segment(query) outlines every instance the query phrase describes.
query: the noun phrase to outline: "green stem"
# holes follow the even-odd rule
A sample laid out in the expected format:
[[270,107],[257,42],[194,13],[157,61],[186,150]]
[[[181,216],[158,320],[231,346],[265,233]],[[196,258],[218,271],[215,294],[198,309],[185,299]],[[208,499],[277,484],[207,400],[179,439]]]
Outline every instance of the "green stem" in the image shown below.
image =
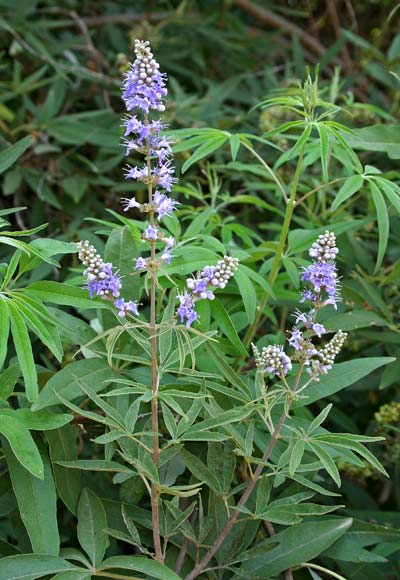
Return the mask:
[[[287,409],[283,410],[276,427],[271,437],[269,444],[264,453],[261,460],[248,484],[236,506],[230,515],[224,527],[220,532],[213,544],[200,561],[195,566],[191,572],[185,578],[185,580],[193,580],[199,576],[224,542],[237,520],[240,513],[240,508],[246,504],[262,474],[265,467],[281,435],[281,431],[284,425],[285,421],[289,414],[291,404],[293,399],[289,398],[287,405]],[[299,366],[293,387],[293,394],[297,390],[301,377],[304,365],[304,363]],[[281,374],[281,379],[284,377]]]
[[[302,163],[304,154],[304,144],[299,156],[288,202],[286,208],[285,214],[277,249],[270,273],[267,280],[268,284],[272,288],[278,275],[281,265],[282,258],[284,253],[287,239],[296,202],[296,195],[301,172]],[[244,347],[248,349],[254,338],[262,318],[264,309],[269,299],[269,293],[265,293],[261,300],[256,312],[254,320],[248,329],[244,338]]]
[[312,568],[318,570],[327,574],[337,579],[338,580],[347,580],[346,578],[324,567],[311,563],[305,563],[301,565],[301,567],[308,568]]
[[285,202],[288,203],[288,200],[284,186],[281,183],[277,176],[272,169],[256,151],[246,142],[241,139],[241,142],[245,148],[247,148],[252,154],[263,166],[270,175],[275,182],[279,189]]
[[144,580],[138,577],[128,576],[117,574],[105,572],[97,572],[97,570],[94,574],[92,573],[93,576],[97,576],[119,580]]

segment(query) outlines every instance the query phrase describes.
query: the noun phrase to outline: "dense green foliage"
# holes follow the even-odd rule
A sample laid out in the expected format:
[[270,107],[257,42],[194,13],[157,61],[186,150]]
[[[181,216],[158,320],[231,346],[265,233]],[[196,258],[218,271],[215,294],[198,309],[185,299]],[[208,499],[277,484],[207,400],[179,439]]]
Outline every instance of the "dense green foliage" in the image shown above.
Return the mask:
[[[2,446],[0,485],[0,580],[44,578],[86,580],[92,577],[182,579],[215,540],[272,438],[263,422],[251,345],[283,344],[293,323],[292,313],[298,306],[301,268],[309,263],[307,249],[327,227],[337,235],[343,301],[336,312],[328,307],[319,319],[330,332],[342,329],[350,334],[334,370],[300,396],[284,399],[292,414],[268,462],[269,474],[261,477],[234,530],[200,579],[307,578],[387,579],[398,578],[400,526],[399,280],[400,148],[399,106],[400,34],[395,32],[400,11],[390,2],[348,2],[262,3],[263,15],[251,13],[248,2],[153,2],[149,13],[145,2],[136,2],[127,16],[126,2],[0,0],[0,177],[2,184],[0,219],[0,430]],[[148,318],[149,302],[143,277],[132,273],[132,260],[142,252],[140,237],[145,224],[134,214],[121,214],[120,195],[146,200],[142,185],[123,180],[125,158],[121,143],[120,75],[127,69],[133,38],[149,38],[162,68],[169,75],[169,97],[165,119],[173,138],[179,183],[173,190],[182,205],[163,226],[180,241],[172,262],[161,275],[158,305],[160,364],[163,372],[160,395],[161,463],[158,471],[151,460],[149,331],[144,325],[119,323],[109,302],[89,299],[73,242],[86,238],[124,275],[125,298],[141,301],[143,320]],[[192,333],[170,324],[176,285],[182,290],[186,276],[220,259],[226,252],[241,260],[235,279],[214,301],[200,304],[201,321]],[[154,480],[160,486],[162,535],[168,543],[165,566],[153,560],[152,522],[147,487]],[[335,27],[331,4],[345,5],[341,33]],[[284,19],[277,31],[270,28],[273,15]],[[281,400],[271,415],[275,424],[279,418]],[[285,21],[303,30],[285,31]]]

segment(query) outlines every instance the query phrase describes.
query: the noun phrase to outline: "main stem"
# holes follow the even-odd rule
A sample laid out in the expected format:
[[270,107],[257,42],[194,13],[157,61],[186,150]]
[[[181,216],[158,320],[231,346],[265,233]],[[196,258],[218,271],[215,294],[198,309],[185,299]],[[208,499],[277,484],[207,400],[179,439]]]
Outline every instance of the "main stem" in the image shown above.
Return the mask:
[[281,429],[287,416],[285,410],[281,416],[267,448],[262,458],[261,462],[257,467],[252,478],[249,482],[248,486],[244,492],[237,505],[235,510],[233,511],[224,527],[218,536],[213,545],[200,562],[195,567],[190,574],[186,576],[185,580],[194,580],[202,571],[220,548],[236,521],[240,513],[240,507],[245,505],[258,481],[262,473],[265,464],[268,460],[279,438]]
[[[156,249],[155,240],[150,240],[151,252],[150,260],[151,264],[150,307],[150,316],[149,327],[151,351],[151,386],[152,390],[151,409],[152,429],[153,433],[152,444],[152,460],[157,470],[160,451],[159,447],[158,404],[158,375],[156,321],[156,284],[157,270],[155,260]],[[151,504],[153,536],[156,560],[163,563],[164,559],[161,546],[159,514],[159,495],[158,488],[155,482],[151,483]],[[148,198],[149,204],[152,204],[153,196],[153,185],[151,179],[151,171],[150,142],[148,137],[146,140],[146,153],[148,176]],[[154,212],[152,209],[149,213],[150,224],[155,227]],[[148,119],[145,115],[145,124],[148,125]]]
[[[272,288],[278,275],[280,269],[282,257],[284,253],[287,239],[293,214],[296,203],[296,196],[301,170],[304,152],[304,145],[299,156],[288,202],[286,208],[285,214],[277,249],[270,273],[267,280],[268,284]],[[256,333],[263,314],[264,309],[269,299],[269,293],[265,293],[261,300],[252,323],[247,331],[243,342],[246,349],[250,347]]]

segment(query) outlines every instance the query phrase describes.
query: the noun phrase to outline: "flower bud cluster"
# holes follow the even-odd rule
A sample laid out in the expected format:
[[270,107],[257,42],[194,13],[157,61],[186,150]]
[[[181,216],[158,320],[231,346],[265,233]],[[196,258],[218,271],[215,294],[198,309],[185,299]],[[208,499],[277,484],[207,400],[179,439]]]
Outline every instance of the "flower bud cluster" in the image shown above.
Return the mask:
[[380,407],[378,412],[376,412],[374,416],[377,423],[381,425],[390,424],[396,424],[400,423],[400,402],[396,401],[392,401],[391,403],[385,404]]
[[135,61],[126,74],[123,86],[123,99],[125,100],[128,111],[138,108],[147,114],[151,108],[162,113],[165,109],[163,101],[167,94],[167,90],[165,86],[166,76],[159,72],[159,65],[155,60],[148,41],[142,41],[136,39],[134,48],[136,57]]
[[256,346],[252,344],[256,366],[261,370],[280,376],[285,376],[292,368],[292,363],[290,357],[284,353],[283,346],[277,345],[269,345],[263,348],[260,354]]
[[321,262],[326,262],[330,260],[335,260],[338,253],[338,249],[336,246],[336,237],[334,233],[327,230],[326,229],[325,233],[320,235],[317,239],[312,245],[309,251],[310,257],[314,258]]
[[319,359],[312,360],[308,369],[307,372],[313,379],[317,381],[319,380],[318,376],[321,374],[327,374],[328,371],[332,369],[336,356],[339,354],[348,335],[348,334],[340,330],[339,330],[329,342],[327,343],[325,347],[317,351],[317,356]]
[[187,278],[186,283],[187,289],[184,293],[177,296],[179,303],[177,314],[179,316],[181,323],[186,322],[186,326],[190,327],[193,322],[198,319],[198,314],[195,309],[195,302],[200,299],[214,300],[215,296],[212,288],[216,288],[224,289],[230,279],[234,274],[238,267],[238,259],[227,255],[214,266],[207,266],[193,278]]
[[117,307],[119,316],[124,317],[128,311],[138,314],[137,304],[132,301],[125,302],[124,298],[119,298],[122,285],[121,278],[118,273],[113,271],[113,267],[111,263],[105,263],[95,247],[87,240],[77,242],[78,256],[85,267],[84,274],[87,280],[87,286],[91,299],[96,295],[108,300],[113,300],[116,307]]
[[118,273],[113,272],[112,264],[104,262],[102,258],[97,252],[93,245],[90,244],[88,240],[77,242],[77,247],[79,251],[78,257],[86,268],[84,274],[87,279],[87,286],[89,290],[91,298],[96,295],[106,298],[115,297],[119,297],[122,284]]
[[186,280],[186,284],[189,290],[191,290],[194,294],[198,294],[200,298],[211,298],[202,294],[208,286],[212,286],[224,289],[238,267],[238,259],[224,255],[224,258],[217,262],[216,266],[207,266],[199,273],[198,273],[196,278],[189,278]]

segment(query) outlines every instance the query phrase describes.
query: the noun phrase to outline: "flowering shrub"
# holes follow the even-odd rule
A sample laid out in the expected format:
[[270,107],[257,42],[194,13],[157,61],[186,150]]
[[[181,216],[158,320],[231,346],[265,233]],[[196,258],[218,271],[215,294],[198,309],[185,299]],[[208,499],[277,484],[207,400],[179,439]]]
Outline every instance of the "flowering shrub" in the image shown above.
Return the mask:
[[[300,99],[288,104],[304,112],[303,121],[285,123],[280,132],[300,127],[302,132],[292,149],[283,153],[276,165],[297,158],[293,180],[288,189],[267,162],[260,160],[286,204],[282,227],[262,274],[251,268],[251,256],[233,236],[200,235],[208,220],[200,221],[180,238],[182,207],[172,196],[178,185],[171,159],[174,146],[166,125],[156,115],[165,111],[166,82],[146,40],[135,42],[136,59],[124,76],[123,97],[128,113],[124,120],[126,154],[141,155],[144,164],[127,165],[125,179],[135,181],[135,197],[123,197],[119,224],[104,222],[111,230],[104,257],[88,239],[46,252],[20,246],[4,276],[0,304],[10,328],[18,361],[2,372],[4,401],[11,395],[21,372],[27,395],[17,389],[18,405],[1,407],[4,456],[25,531],[18,539],[18,550],[25,551],[27,536],[33,553],[21,555],[4,541],[8,550],[0,561],[0,580],[49,577],[59,580],[85,580],[93,576],[127,579],[140,575],[167,580],[204,578],[233,579],[300,577],[304,570],[344,579],[335,569],[338,552],[345,563],[352,537],[366,528],[377,535],[385,533],[395,543],[399,533],[354,520],[336,500],[341,482],[338,464],[366,467],[385,477],[385,468],[367,447],[383,437],[331,432],[325,426],[333,404],[321,405],[324,400],[394,359],[385,356],[338,361],[348,335],[338,323],[340,253],[335,235],[347,231],[348,224],[332,224],[298,236],[298,255],[307,249],[312,262],[290,259],[284,252],[297,246],[289,232],[298,197],[301,172],[307,164],[307,143],[315,126],[321,137],[321,167],[326,178],[328,133],[334,140],[332,150],[339,162],[358,170],[360,161],[343,138],[341,125],[328,119],[336,109],[317,99],[317,85],[308,77]],[[83,289],[67,283],[39,281],[13,291],[12,282],[17,266],[24,271],[22,252],[55,265],[50,256],[77,250],[86,283]],[[283,264],[291,281],[304,283],[291,324],[280,341],[263,332],[265,319],[275,316],[269,306]],[[79,357],[45,379],[39,393],[35,363],[28,345],[28,326],[58,359],[62,359],[61,335],[67,344],[79,345]],[[61,549],[56,504],[58,498],[65,506],[71,526],[77,526],[75,547]],[[248,134],[222,134],[218,144],[230,141],[234,158],[241,147],[258,157]],[[198,146],[186,168],[216,147],[204,147],[210,134],[198,132],[186,147]],[[47,302],[79,309],[81,317],[45,306]],[[92,450],[77,452],[75,428]],[[8,329],[1,346],[2,363],[7,355]],[[189,133],[175,132],[177,150]],[[29,434],[39,426],[46,433],[43,440]],[[119,250],[110,257],[118,236]],[[146,220],[134,219],[144,213]]]

